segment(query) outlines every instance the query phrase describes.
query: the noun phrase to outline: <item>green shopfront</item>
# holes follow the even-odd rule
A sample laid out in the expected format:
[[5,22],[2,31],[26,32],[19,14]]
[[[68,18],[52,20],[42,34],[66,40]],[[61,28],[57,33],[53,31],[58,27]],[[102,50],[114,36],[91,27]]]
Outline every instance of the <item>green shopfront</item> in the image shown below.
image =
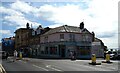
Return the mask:
[[91,58],[91,42],[82,42],[84,41],[80,42],[69,42],[66,41],[62,42],[53,42],[45,43],[41,43],[39,47],[37,47],[38,49],[37,53],[36,51],[38,57],[49,58],[70,58],[70,52],[75,52],[76,54],[76,58],[85,58],[86,59]]

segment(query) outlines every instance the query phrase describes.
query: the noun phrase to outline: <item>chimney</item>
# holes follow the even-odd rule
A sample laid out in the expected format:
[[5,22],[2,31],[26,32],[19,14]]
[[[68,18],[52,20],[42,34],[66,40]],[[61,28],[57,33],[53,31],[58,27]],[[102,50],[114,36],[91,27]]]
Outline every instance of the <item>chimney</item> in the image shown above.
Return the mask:
[[84,22],[81,22],[80,25],[80,29],[84,29]]
[[93,31],[92,34],[93,38],[92,36],[92,41],[96,40],[95,39],[95,33]]
[[29,27],[29,23],[27,23],[26,26],[27,29],[31,28]]

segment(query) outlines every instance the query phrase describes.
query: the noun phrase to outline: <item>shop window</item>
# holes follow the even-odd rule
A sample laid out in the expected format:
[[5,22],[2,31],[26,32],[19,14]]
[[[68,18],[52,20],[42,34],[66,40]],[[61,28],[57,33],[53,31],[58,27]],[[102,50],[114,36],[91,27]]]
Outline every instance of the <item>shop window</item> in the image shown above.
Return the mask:
[[54,55],[57,54],[57,47],[50,47],[50,54]]
[[45,49],[43,48],[41,48],[41,54],[45,54]]
[[90,51],[91,52],[89,47],[79,47],[81,48],[77,49],[78,50],[78,54],[81,55],[90,55]]
[[45,50],[45,54],[48,54],[48,47],[46,47]]

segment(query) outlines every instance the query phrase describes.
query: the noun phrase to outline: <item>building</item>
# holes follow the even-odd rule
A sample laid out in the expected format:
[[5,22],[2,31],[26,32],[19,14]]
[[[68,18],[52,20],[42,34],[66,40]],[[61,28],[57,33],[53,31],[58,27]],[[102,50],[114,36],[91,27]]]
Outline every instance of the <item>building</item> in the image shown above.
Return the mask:
[[38,56],[38,48],[40,48],[41,35],[42,35],[51,29],[52,28],[46,27],[47,28],[42,28],[41,24],[37,29],[33,29],[31,38],[30,39],[30,43],[29,41],[30,45],[29,47],[30,55],[31,55],[35,57]]
[[[83,23],[81,23],[80,26],[81,27],[77,27],[65,25],[58,27],[52,29],[45,33],[46,34],[41,35],[40,41],[40,45],[39,45],[40,47],[38,49],[38,55],[41,56],[55,58],[70,58],[70,52],[72,52],[76,53],[76,57],[79,58],[90,58],[91,56],[91,47],[92,47],[91,45],[93,37],[92,33],[91,33],[85,28],[84,27],[84,26]],[[81,25],[82,25],[83,25],[82,27]]]
[[16,30],[15,33],[15,49],[18,51],[22,51],[26,53],[27,55],[28,53],[28,48],[27,48],[29,45],[30,40],[29,39],[31,38],[32,34],[32,30],[29,26],[29,23],[27,23],[26,26],[26,28],[21,28]]
[[[84,23],[82,22],[79,27],[65,25],[54,28],[48,28],[50,27],[42,28],[41,24],[37,29],[29,28],[28,27],[29,27],[27,23],[27,27],[28,28],[21,28],[17,30],[16,29],[15,35],[16,33],[16,48],[20,48],[24,49],[27,48],[27,52],[24,51],[24,53],[29,55],[31,57],[48,58],[70,58],[70,52],[71,52],[75,53],[76,57],[77,58],[81,58],[90,59],[92,55],[93,54],[97,54],[98,57],[102,57],[104,52],[103,48],[104,46],[102,41],[101,43],[101,40],[95,38],[95,34],[93,32],[89,32],[85,27],[84,29]],[[98,51],[100,50],[101,50],[100,53],[101,51],[100,55]],[[97,47],[95,46],[96,44],[97,46]],[[97,51],[95,51],[96,49]]]
[[97,38],[95,38],[95,39],[92,43],[92,49],[91,50],[92,54],[95,54],[97,58],[98,57],[104,57],[105,50],[106,48],[103,42],[101,42],[103,41]]
[[29,27],[29,23],[27,23],[26,26],[26,28],[20,28],[15,31],[15,48],[17,51],[21,51],[26,55],[24,56],[28,56],[32,50],[30,50],[31,45],[32,47],[36,47],[36,45],[40,43],[40,35],[48,31],[50,28],[42,28],[41,24],[37,29],[34,29]]
[[8,38],[3,38],[2,41],[2,50],[8,52],[9,54],[13,54],[13,52],[15,48],[15,37],[12,37]]

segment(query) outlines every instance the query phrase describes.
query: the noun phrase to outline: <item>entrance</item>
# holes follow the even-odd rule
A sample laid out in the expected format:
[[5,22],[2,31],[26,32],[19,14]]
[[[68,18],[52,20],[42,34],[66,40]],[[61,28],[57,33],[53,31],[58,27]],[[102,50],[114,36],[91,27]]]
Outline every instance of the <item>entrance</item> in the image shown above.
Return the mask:
[[66,46],[64,45],[59,45],[59,55],[63,58],[65,57],[65,53],[66,49],[65,51]]

